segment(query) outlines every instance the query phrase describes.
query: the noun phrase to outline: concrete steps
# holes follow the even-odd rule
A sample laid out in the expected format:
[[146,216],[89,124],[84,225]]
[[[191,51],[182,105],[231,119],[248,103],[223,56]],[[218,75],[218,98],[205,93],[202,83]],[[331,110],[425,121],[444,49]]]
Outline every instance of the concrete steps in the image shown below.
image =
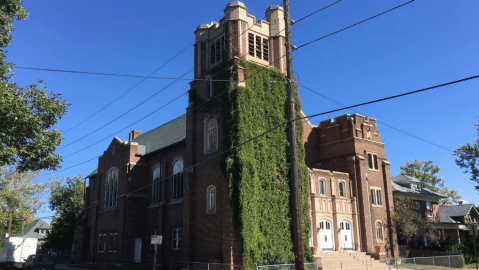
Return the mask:
[[342,251],[344,252],[325,252],[318,255],[315,255],[315,259],[318,264],[318,268],[322,270],[344,270],[348,269],[355,270],[388,270],[388,266],[384,263],[381,263],[377,260],[375,260],[365,253],[361,252],[354,251],[350,252]]

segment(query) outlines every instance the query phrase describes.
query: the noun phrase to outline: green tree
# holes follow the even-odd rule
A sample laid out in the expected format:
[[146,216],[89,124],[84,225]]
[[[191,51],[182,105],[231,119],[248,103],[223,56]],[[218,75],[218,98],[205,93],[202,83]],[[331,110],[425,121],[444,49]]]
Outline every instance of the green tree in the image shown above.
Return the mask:
[[50,231],[46,240],[45,247],[50,248],[71,248],[72,244],[74,231],[76,227],[81,220],[81,211],[83,208],[84,200],[84,185],[82,176],[78,175],[77,177],[67,178],[65,184],[58,182],[53,186],[51,188],[51,195],[49,199],[49,208],[55,211],[57,217],[53,218]]
[[401,175],[406,175],[414,177],[420,180],[422,188],[425,188],[431,191],[440,193],[448,197],[440,200],[440,205],[451,205],[455,203],[457,204],[462,197],[458,193],[456,190],[450,190],[445,184],[444,180],[438,177],[439,167],[434,165],[432,161],[423,161],[419,162],[417,159],[412,163],[406,162],[405,166],[400,167],[401,171]]
[[44,183],[39,183],[33,180],[39,173],[23,172],[18,172],[15,167],[8,166],[0,167],[0,226],[6,226],[10,220],[27,220],[31,222],[37,210],[41,208],[46,202],[42,201],[41,198],[48,190],[48,184]]
[[423,235],[430,241],[434,241],[438,240],[438,232],[433,228],[431,224],[421,217],[420,211],[415,202],[410,199],[411,198],[404,197],[400,198],[396,198],[394,201],[394,214],[393,219],[396,225],[396,231],[399,238],[402,242],[409,243],[414,239],[422,239]]
[[[470,179],[478,184],[474,187],[479,190],[479,133],[478,137],[473,144],[467,143],[454,151],[454,155],[456,156],[456,163],[460,168],[464,169],[464,173],[470,173],[471,175]],[[479,124],[476,124],[477,129],[479,132]]]
[[25,88],[18,87],[15,83],[11,81],[13,64],[5,64],[5,49],[12,39],[13,23],[18,20],[24,20],[28,14],[23,7],[21,0],[1,0],[0,5],[0,81],[0,127],[0,166],[7,165],[14,165],[18,171],[49,169],[53,170],[60,167],[61,156],[53,153],[62,140],[61,133],[57,130],[50,130],[66,112],[69,103],[63,100],[59,94],[45,93],[45,86],[41,81],[39,86],[33,84]]

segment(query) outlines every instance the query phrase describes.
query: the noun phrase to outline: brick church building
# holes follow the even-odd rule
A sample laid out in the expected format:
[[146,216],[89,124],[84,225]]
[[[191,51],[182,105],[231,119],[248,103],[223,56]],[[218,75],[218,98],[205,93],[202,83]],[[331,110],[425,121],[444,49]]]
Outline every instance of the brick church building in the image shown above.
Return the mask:
[[[86,190],[82,224],[74,241],[76,248],[75,257],[84,262],[123,264],[153,262],[154,246],[150,245],[151,235],[162,235],[162,244],[158,251],[159,263],[216,262],[244,266],[243,234],[234,224],[235,209],[230,200],[231,187],[222,167],[226,145],[225,117],[229,111],[224,110],[222,102],[211,102],[208,110],[197,109],[199,101],[213,101],[222,91],[214,82],[218,69],[237,74],[236,87],[244,87],[248,83],[247,70],[234,64],[240,59],[267,69],[274,69],[286,74],[283,9],[277,5],[266,9],[266,21],[256,22],[256,18],[248,13],[244,4],[238,1],[227,4],[221,22],[197,26],[195,33],[194,58],[194,79],[191,83],[189,103],[184,115],[144,133],[135,130],[130,133],[128,142],[115,137],[99,159],[97,169],[87,176],[89,184]],[[397,256],[397,240],[391,224],[393,204],[389,166],[374,119],[355,114],[342,116],[313,125],[307,120],[302,121],[304,153],[309,175],[309,197],[311,228],[310,235],[302,235],[309,243],[314,257],[319,258],[324,252],[353,250],[366,252],[376,257]]]

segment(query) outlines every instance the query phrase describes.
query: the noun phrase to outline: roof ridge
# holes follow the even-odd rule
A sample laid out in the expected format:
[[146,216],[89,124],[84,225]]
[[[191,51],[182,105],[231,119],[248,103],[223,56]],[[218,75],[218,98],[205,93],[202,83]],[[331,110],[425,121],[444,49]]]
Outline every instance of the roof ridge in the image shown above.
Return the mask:
[[135,137],[132,141],[133,142],[137,139],[142,137],[162,127],[182,117],[186,115],[186,114],[187,113],[183,114],[176,118],[169,121],[146,132]]

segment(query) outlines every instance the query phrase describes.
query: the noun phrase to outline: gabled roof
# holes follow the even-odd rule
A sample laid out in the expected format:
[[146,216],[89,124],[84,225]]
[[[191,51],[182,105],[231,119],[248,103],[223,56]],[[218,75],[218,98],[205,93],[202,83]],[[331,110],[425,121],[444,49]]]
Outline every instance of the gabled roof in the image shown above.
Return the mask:
[[458,222],[451,218],[454,217],[460,217],[468,215],[474,206],[473,204],[466,204],[464,205],[444,206],[440,206],[439,208],[440,222],[451,223],[458,223]]
[[138,136],[131,141],[140,145],[144,145],[146,149],[144,154],[148,154],[177,143],[182,141],[186,139],[186,114],[185,114],[177,118],[158,127]]
[[86,178],[91,178],[91,177],[96,175],[98,172],[98,168],[97,168],[89,174]]
[[428,196],[441,197],[437,199],[443,198],[447,198],[447,196],[441,194],[436,192],[433,192],[423,188],[420,190],[415,190],[401,186],[394,182],[392,182],[392,190],[393,192],[397,192],[409,194],[414,195],[421,195]]
[[46,237],[38,234],[38,229],[50,229],[50,225],[44,221],[40,219],[36,220],[35,220],[25,227],[24,226],[23,232],[25,233],[20,232],[16,234],[17,237],[34,238],[42,238]]
[[400,176],[391,177],[392,182],[400,184],[407,183],[415,182],[419,183],[422,182],[418,179],[417,178],[406,175],[398,175]]

